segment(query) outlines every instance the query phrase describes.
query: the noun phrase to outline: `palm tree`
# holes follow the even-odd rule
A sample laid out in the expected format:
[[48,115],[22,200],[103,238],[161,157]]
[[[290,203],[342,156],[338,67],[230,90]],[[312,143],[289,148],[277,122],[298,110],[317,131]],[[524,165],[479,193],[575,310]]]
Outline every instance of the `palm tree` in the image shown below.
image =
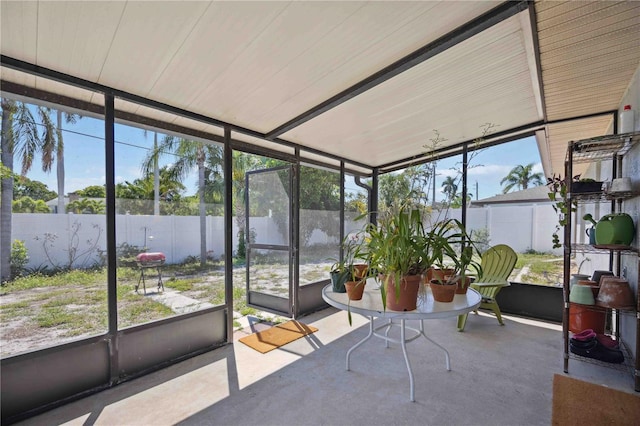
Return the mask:
[[538,186],[543,184],[542,180],[543,176],[542,173],[531,173],[535,163],[531,163],[525,166],[519,165],[513,168],[506,177],[503,178],[500,183],[501,185],[508,184],[504,187],[503,192],[505,194],[515,187],[522,190],[527,189],[529,185]]
[[[14,178],[14,155],[18,155],[21,161],[21,174],[24,175],[31,169],[34,156],[44,145],[52,142],[51,134],[45,131],[42,138],[39,134],[39,129],[31,111],[25,103],[5,98],[1,98],[0,103],[2,110],[2,127],[0,140],[1,160],[3,166],[10,173],[3,173],[3,178],[1,182],[0,215],[0,240],[2,245],[0,249],[0,282],[5,281],[11,278],[11,270],[10,266],[11,258],[12,209]],[[40,107],[37,111],[42,123],[46,121],[46,114],[44,109]],[[43,157],[43,169],[45,163]]]
[[[47,114],[47,121],[43,123],[45,127],[45,132],[55,134],[53,143],[45,146],[47,150],[43,152],[43,162],[46,157],[47,165],[46,170],[42,167],[44,171],[50,171],[54,159],[56,163],[57,189],[58,195],[58,214],[65,214],[64,197],[65,192],[64,189],[65,172],[64,159],[64,144],[62,130],[63,111],[57,109],[56,114],[56,125],[54,130],[53,123],[49,120]],[[64,119],[67,124],[74,124],[82,117],[77,114],[64,113]],[[55,156],[52,154],[55,148]]]
[[[153,208],[154,214],[159,213],[159,201],[167,202],[168,205],[164,212],[166,214],[175,214],[172,209],[173,205],[168,203],[177,201],[181,199],[181,193],[185,191],[184,185],[176,180],[171,176],[167,166],[165,166],[158,170],[158,180],[156,181],[155,176],[148,175],[142,178],[136,179],[131,182],[127,181],[116,184],[116,198],[120,200],[116,209],[121,213],[128,212],[132,214],[149,214],[149,208],[144,206],[147,200],[155,200]],[[89,191],[99,193],[93,196],[94,198],[105,198],[97,191]],[[80,192],[86,191],[76,191],[77,194],[83,196],[91,196]],[[104,192],[103,186],[98,188]]]
[[458,185],[453,177],[449,176],[447,176],[444,180],[441,185],[443,193],[446,195],[449,200],[453,200],[457,193],[458,189]]
[[203,267],[206,263],[206,228],[205,177],[206,165],[223,165],[223,149],[218,146],[171,136],[165,136],[159,144],[154,144],[154,148],[150,151],[143,162],[142,168],[146,175],[155,174],[156,166],[161,155],[173,154],[179,158],[168,169],[171,176],[181,183],[193,168],[197,166],[198,174],[198,185],[200,228],[200,262]]

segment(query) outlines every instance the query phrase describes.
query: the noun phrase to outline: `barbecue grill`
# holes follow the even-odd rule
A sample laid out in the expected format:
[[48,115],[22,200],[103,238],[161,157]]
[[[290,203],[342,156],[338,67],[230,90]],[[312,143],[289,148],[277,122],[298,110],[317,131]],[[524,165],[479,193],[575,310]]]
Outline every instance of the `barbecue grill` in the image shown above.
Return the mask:
[[159,292],[164,291],[164,287],[161,274],[161,267],[164,265],[166,258],[164,254],[160,252],[152,252],[148,253],[141,253],[136,256],[136,262],[141,272],[138,282],[135,288],[136,294],[139,289],[140,281],[143,284],[144,294],[146,293],[145,270],[156,268],[157,274],[157,291]]

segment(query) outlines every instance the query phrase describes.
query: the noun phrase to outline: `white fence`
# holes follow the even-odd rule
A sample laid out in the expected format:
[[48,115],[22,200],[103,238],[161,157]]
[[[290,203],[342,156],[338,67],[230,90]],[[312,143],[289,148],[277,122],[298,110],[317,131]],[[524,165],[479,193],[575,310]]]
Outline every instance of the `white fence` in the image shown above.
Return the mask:
[[[98,250],[106,250],[106,220],[104,215],[50,214],[13,214],[13,226],[12,239],[25,241],[29,257],[28,268],[47,266],[67,266],[73,261],[73,267],[87,267],[100,260]],[[560,249],[552,250],[551,236],[558,218],[549,203],[529,206],[507,206],[467,209],[467,230],[487,229],[491,244],[508,244],[520,253],[530,249],[561,254]],[[165,253],[168,263],[179,263],[189,256],[200,256],[200,229],[199,216],[116,215],[116,240],[118,246],[123,243]],[[206,245],[208,254],[217,258],[224,254],[224,218],[208,216],[206,220]],[[259,242],[268,242],[272,244],[286,244],[277,224],[269,217],[251,218],[251,227],[259,236]],[[312,233],[309,244],[338,244],[337,238],[328,236],[322,231],[317,230]],[[234,220],[232,233],[234,252],[237,248],[237,227]],[[446,216],[460,219],[461,210],[450,210]],[[360,229],[351,223],[346,223],[346,229]]]

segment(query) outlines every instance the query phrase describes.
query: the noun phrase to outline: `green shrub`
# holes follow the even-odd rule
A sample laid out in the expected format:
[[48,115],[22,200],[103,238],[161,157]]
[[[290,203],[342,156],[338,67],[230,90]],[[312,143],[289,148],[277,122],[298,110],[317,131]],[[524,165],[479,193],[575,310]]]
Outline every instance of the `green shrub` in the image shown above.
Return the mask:
[[14,240],[12,244],[10,257],[11,277],[15,277],[22,276],[25,270],[25,268],[29,260],[28,253],[27,249],[23,241],[19,240]]

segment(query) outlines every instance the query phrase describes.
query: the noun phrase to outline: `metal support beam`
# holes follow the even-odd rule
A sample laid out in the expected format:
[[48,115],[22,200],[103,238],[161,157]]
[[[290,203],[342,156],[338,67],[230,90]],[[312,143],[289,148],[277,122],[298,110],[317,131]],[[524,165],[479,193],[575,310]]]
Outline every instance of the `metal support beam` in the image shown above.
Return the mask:
[[476,138],[428,152],[409,157],[405,159],[387,163],[378,167],[381,173],[386,173],[411,166],[430,162],[434,160],[433,155],[441,153],[447,153],[443,156],[439,156],[435,159],[441,159],[460,154],[465,144],[474,143],[476,149],[490,147],[526,137],[535,135],[535,131],[542,130],[544,123],[542,120],[522,126],[494,133],[485,138],[491,141],[485,143],[475,144]]
[[107,272],[108,334],[110,367],[110,384],[116,384],[119,378],[118,333],[117,288],[117,242],[116,238],[115,173],[115,126],[114,99],[113,95],[105,94],[104,124],[105,134],[105,180],[106,202],[106,220]]
[[527,9],[528,1],[507,1],[493,9],[406,56],[341,92],[267,133],[265,138],[273,139],[365,92],[445,51],[495,25]]
[[224,179],[224,220],[225,226],[224,237],[225,281],[225,301],[227,312],[226,318],[227,322],[227,334],[226,339],[227,343],[233,343],[233,243],[233,213],[232,204],[233,182],[231,138],[231,131],[229,127],[224,127],[224,150],[223,161],[224,167],[223,171]]
[[543,116],[543,118],[546,122],[547,118],[546,105],[544,87],[542,76],[542,69],[540,53],[538,33],[537,19],[535,11],[535,6],[534,2],[530,2],[528,6],[532,41],[533,45],[533,49],[536,68],[536,72],[538,77],[538,87],[539,93]]
[[379,208],[378,203],[379,205],[378,189],[379,191],[379,169],[375,167],[373,171],[372,182],[372,187],[369,193],[369,207],[370,223],[377,224],[377,217]]
[[468,191],[467,184],[468,158],[468,146],[466,143],[463,147],[462,158],[462,194],[461,217],[461,222],[466,231],[467,219],[467,195]]

